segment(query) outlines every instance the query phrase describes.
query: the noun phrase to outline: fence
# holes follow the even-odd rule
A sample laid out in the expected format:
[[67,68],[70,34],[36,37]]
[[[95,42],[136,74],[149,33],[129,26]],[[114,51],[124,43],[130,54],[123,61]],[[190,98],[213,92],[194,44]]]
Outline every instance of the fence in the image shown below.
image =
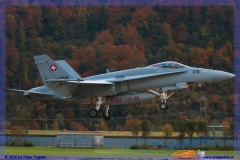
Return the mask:
[[[227,139],[226,141],[222,138],[218,137],[218,138],[209,137],[205,137],[201,138],[194,138],[192,139],[192,143],[190,146],[190,139],[184,139],[182,142],[175,138],[167,138],[169,139],[161,138],[149,138],[146,140],[142,138],[138,138],[138,141],[139,145],[143,145],[145,141],[148,144],[150,144],[160,148],[164,148],[183,149],[187,149],[191,147],[198,147],[202,146],[215,147],[217,146],[222,147],[226,145],[227,146],[234,146],[234,139]],[[103,146],[106,147],[129,147],[136,144],[136,138],[123,137],[119,138],[115,137],[104,137],[103,140]],[[20,137],[21,142],[27,141],[32,143],[36,146],[56,146],[57,139],[56,136],[27,136],[25,137]],[[18,138],[20,138],[16,136],[8,135],[6,137],[6,142],[10,143]]]

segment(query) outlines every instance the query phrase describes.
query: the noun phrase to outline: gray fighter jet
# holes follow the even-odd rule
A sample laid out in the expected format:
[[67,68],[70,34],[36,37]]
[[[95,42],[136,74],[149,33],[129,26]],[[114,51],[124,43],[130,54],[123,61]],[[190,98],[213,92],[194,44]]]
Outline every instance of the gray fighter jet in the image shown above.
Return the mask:
[[[107,73],[83,78],[78,75],[64,60],[54,61],[47,55],[40,55],[33,57],[40,73],[44,86],[33,88],[29,90],[8,89],[10,90],[23,92],[24,96],[32,100],[45,102],[50,101],[69,101],[73,100],[83,104],[94,105],[95,107],[89,111],[89,115],[93,118],[97,117],[99,108],[103,103],[105,106],[105,110],[102,117],[106,120],[111,119],[111,114],[109,110],[109,105],[116,105],[137,103],[159,97],[161,101],[160,107],[163,111],[168,109],[167,100],[173,93],[167,96],[167,91],[179,89],[187,88],[188,84],[220,81],[229,79],[234,77],[235,75],[230,73],[216,70],[192,67],[172,61],[168,61],[155,64],[146,67],[110,72],[107,69]],[[155,90],[158,87],[161,93]]]

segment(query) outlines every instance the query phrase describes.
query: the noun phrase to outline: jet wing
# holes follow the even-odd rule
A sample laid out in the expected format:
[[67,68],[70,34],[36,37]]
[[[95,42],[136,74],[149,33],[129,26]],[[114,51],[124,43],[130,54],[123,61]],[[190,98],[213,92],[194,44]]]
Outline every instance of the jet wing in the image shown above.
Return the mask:
[[18,92],[22,92],[24,95],[25,96],[31,94],[43,95],[48,96],[54,96],[54,94],[53,93],[39,92],[27,90],[23,90],[13,89],[8,89],[7,87],[7,90],[12,91]]
[[132,76],[117,78],[108,79],[107,81],[109,82],[113,82],[114,84],[114,82],[127,81],[132,80],[145,78],[157,76],[168,75],[172,74],[183,73],[187,71],[172,71],[170,72],[166,72],[156,73],[150,74],[140,75]]
[[99,95],[108,95],[113,93],[114,92],[115,93],[114,83],[103,80],[86,80],[80,79],[76,80],[70,79],[72,80],[66,79],[50,79],[48,80],[47,81],[47,86],[59,94],[66,97],[79,96],[85,97],[89,97]]

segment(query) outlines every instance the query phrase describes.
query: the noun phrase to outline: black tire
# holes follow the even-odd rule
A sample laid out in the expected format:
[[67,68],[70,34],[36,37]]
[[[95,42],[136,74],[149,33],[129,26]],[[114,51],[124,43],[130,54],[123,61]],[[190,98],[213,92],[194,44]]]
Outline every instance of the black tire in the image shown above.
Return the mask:
[[97,116],[97,110],[95,109],[91,109],[89,112],[89,116],[92,118],[96,118]]
[[161,103],[160,105],[160,109],[163,110],[167,110],[168,109],[168,105],[165,103]]
[[111,113],[112,112],[108,111],[108,116],[105,115],[105,111],[103,114],[103,118],[106,120],[110,120],[111,118]]

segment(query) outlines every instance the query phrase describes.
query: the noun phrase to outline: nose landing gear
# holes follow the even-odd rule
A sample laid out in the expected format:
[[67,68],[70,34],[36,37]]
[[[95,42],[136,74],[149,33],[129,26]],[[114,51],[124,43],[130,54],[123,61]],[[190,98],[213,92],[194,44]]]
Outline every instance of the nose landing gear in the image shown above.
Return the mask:
[[168,97],[167,95],[167,91],[163,91],[162,95],[161,93],[160,95],[160,99],[162,99],[162,103],[160,105],[160,109],[163,110],[167,110],[168,108],[167,102],[166,102],[168,98],[174,94],[174,92],[172,92]]
[[174,92],[172,92],[168,97],[167,95],[167,91],[163,91],[161,94],[156,91],[150,89],[146,91],[148,91],[148,92],[157,96],[162,100],[162,103],[160,105],[160,109],[163,110],[167,110],[168,108],[167,102],[166,102],[168,98],[174,94]]
[[161,103],[160,105],[160,109],[163,110],[167,110],[168,109],[168,105],[165,103]]

